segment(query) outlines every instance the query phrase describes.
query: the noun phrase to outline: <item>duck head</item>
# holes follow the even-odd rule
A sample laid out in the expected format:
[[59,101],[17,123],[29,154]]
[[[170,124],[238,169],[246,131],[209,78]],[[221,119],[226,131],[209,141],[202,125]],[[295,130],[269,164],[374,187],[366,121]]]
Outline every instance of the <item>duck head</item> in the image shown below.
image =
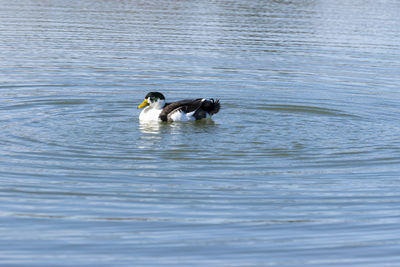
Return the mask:
[[158,92],[151,92],[146,95],[144,100],[138,107],[139,109],[149,106],[152,108],[158,109],[162,109],[165,105],[165,99],[164,95]]

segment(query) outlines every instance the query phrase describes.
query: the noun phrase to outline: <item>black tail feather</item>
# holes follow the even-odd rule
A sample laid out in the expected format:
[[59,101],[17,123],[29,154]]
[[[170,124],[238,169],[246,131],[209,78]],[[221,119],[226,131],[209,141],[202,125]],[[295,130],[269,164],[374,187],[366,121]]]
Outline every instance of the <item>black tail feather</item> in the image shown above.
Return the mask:
[[208,100],[204,101],[202,108],[206,111],[211,115],[218,113],[220,109],[220,104],[219,100],[209,99],[211,100]]

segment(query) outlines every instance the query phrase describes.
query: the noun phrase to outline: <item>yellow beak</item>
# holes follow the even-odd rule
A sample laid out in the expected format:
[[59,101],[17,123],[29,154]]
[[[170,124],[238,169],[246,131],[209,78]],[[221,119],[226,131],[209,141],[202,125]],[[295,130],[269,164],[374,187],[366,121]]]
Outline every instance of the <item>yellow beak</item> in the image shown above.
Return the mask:
[[143,100],[142,104],[139,105],[138,108],[139,109],[143,108],[149,105],[148,101],[146,100],[148,99],[144,99],[144,102]]

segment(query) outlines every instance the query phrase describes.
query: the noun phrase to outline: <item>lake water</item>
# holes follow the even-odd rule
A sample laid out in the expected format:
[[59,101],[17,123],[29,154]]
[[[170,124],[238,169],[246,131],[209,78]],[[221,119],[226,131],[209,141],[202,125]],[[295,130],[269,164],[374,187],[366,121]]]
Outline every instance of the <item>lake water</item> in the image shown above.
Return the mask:
[[[251,1],[222,0],[210,1],[122,1],[0,0],[0,266],[399,266],[400,262],[400,19],[400,3],[394,0],[370,1],[347,0]],[[160,124],[140,124],[138,106],[148,91],[160,91],[171,101],[189,98],[207,97],[220,99],[223,109],[211,120],[186,123]]]

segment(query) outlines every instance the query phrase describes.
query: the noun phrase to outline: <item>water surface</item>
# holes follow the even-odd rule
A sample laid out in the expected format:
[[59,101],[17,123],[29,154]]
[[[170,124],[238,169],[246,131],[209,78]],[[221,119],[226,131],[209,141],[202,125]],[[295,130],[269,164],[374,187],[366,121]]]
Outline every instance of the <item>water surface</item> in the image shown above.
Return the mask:
[[[400,133],[400,75],[399,3],[395,1],[235,1],[219,0],[206,3],[195,1],[4,1],[0,0],[0,196],[0,266],[357,266],[396,266],[400,261],[399,215]],[[194,97],[220,98],[222,110],[210,120],[189,123],[145,124],[139,122],[137,106],[148,91],[160,91],[171,101]]]

